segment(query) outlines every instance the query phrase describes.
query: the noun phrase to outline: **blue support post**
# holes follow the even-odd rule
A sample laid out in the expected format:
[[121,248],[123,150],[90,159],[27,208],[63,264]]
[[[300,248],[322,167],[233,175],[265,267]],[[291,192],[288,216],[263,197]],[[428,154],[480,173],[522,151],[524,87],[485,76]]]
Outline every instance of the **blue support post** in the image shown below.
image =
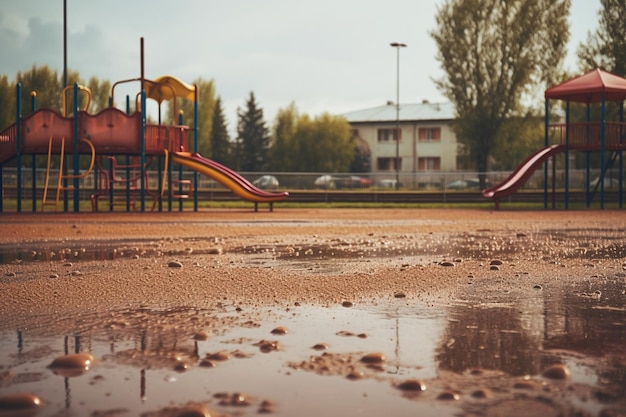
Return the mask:
[[601,170],[601,174],[600,176],[601,180],[600,187],[601,195],[600,200],[600,205],[601,209],[604,209],[605,188],[603,179],[604,179],[606,167],[605,158],[605,106],[605,96],[603,91],[602,97],[601,112],[600,137],[601,144],[600,148]]
[[[183,178],[183,169],[182,165],[179,164],[179,172],[178,181],[179,179],[178,193],[179,195],[183,194],[183,184],[184,183],[180,182]],[[183,125],[183,114],[182,109],[179,114],[178,125],[181,126]],[[179,202],[179,211],[183,211],[183,200],[182,198],[178,198]]]
[[146,93],[144,89],[142,89],[141,94],[141,127],[140,131],[141,139],[140,137],[141,142],[140,173],[140,210],[142,213],[145,212],[145,164],[146,158],[145,139],[146,117]]
[[[570,111],[570,103],[568,100],[567,104],[566,115],[566,125],[569,127],[566,131],[566,138],[565,159],[565,209],[569,209],[569,137]],[[556,154],[553,162],[556,163]]]
[[619,189],[619,208],[624,208],[624,152],[622,149],[622,145],[624,145],[624,102],[622,101],[619,107],[619,121],[621,122],[620,126],[619,137],[619,142],[620,146],[619,151],[619,183],[618,181]]
[[21,168],[22,164],[21,123],[21,84],[17,82],[16,87],[16,152],[17,184],[17,212],[20,213],[22,209],[21,194],[22,196],[22,183],[21,185],[22,175]]
[[[590,180],[591,182],[590,173],[591,175],[590,167],[591,159],[589,149],[585,152],[586,154],[586,207],[589,208],[591,203],[591,199]],[[586,110],[586,119],[587,123],[586,128],[586,136],[587,144],[589,144],[590,136],[590,122],[591,114],[590,103],[587,103]]]
[[[198,133],[199,129],[198,122],[198,86],[194,84],[194,151],[196,154],[199,150],[198,139]],[[194,171],[194,211],[198,212],[199,184],[199,173],[196,171]]]
[[[545,114],[544,121],[544,145],[547,149],[549,143],[550,115],[550,106],[547,98],[544,104],[544,110]],[[543,164],[543,208],[545,211],[548,207],[548,163]]]
[[[131,171],[130,167],[131,159],[128,154],[124,156],[125,174],[127,179],[125,189],[126,207],[126,211],[130,213],[131,205],[131,180],[130,182],[131,176]],[[126,114],[130,115],[131,111],[130,106],[130,99],[129,95],[126,95]]]
[[78,97],[79,88],[78,83],[74,83],[74,142],[73,165],[73,199],[74,203],[73,211],[78,213],[80,209],[79,192],[79,177],[78,179],[79,171],[79,146],[80,142],[79,137],[79,123],[78,112],[79,108]]
[[[37,198],[36,193],[36,155],[32,153],[31,160],[31,164],[32,176],[31,180],[32,186],[31,195],[32,213],[36,212],[36,208],[37,204],[36,202]],[[36,92],[32,90],[31,95],[31,113],[34,113],[36,110]]]

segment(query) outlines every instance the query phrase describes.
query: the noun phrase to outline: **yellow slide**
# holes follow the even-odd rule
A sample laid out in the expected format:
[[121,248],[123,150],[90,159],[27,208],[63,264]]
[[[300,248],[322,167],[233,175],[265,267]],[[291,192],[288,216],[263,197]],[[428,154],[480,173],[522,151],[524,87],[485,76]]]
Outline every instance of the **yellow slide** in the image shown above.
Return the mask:
[[270,203],[270,210],[272,210],[272,203],[278,201],[282,201],[288,198],[288,192],[269,192],[258,188],[238,173],[223,165],[204,157],[197,153],[183,152],[172,152],[172,161],[209,177],[217,181],[234,192],[238,196],[243,199],[248,201],[255,202],[255,210],[257,207],[257,203],[262,202]]

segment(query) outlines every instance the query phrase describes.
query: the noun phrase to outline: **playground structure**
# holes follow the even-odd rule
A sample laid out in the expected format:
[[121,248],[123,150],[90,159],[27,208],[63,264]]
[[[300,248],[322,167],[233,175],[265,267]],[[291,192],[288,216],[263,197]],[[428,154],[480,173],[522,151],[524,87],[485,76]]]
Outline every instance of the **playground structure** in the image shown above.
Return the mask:
[[[198,152],[198,89],[168,75],[149,81],[143,75],[143,42],[142,38],[141,77],[117,82],[113,85],[108,107],[93,115],[88,112],[91,96],[88,88],[76,84],[63,90],[63,113],[44,108],[36,109],[35,94],[31,94],[33,114],[21,118],[21,85],[16,86],[16,122],[0,133],[0,213],[4,207],[4,194],[2,176],[4,166],[14,160],[17,171],[17,212],[21,212],[24,186],[22,175],[24,158],[29,154],[32,158],[32,210],[36,212],[39,198],[41,211],[51,205],[57,212],[63,199],[63,211],[69,211],[69,201],[73,199],[73,212],[80,211],[81,194],[89,191],[92,211],[98,211],[101,201],[105,199],[111,212],[117,206],[124,206],[126,210],[146,211],[146,200],[151,200],[151,210],[163,210],[163,201],[167,199],[169,212],[175,199],[183,210],[183,199],[193,199],[194,210],[198,211],[198,174],[206,175],[230,189],[238,196],[253,203],[256,212],[260,203],[268,203],[271,212],[275,201],[284,201],[289,195],[285,192],[267,192],[256,187],[236,172],[216,162],[203,157]],[[177,98],[192,100],[194,104],[193,128],[182,124],[182,115],[174,126],[161,124],[161,102],[171,100],[175,108]],[[133,82],[141,84],[135,100],[135,112],[130,112],[128,96],[126,112],[114,107],[114,95],[117,85]],[[43,186],[36,184],[36,155],[47,155],[46,174]],[[159,110],[159,121],[156,125],[146,121],[146,99],[156,100]],[[94,175],[94,187],[90,190],[81,189],[81,179]],[[157,184],[151,187],[147,169],[152,166],[158,173]],[[65,96],[68,91],[74,92],[73,111],[68,111]],[[193,180],[183,179],[183,166],[194,171]],[[83,109],[79,109],[79,94],[87,94],[87,103]],[[178,172],[174,169],[173,164],[178,164]]]
[[[556,206],[555,196],[555,181],[556,157],[564,154],[565,176],[565,208],[569,208],[569,175],[570,151],[586,152],[586,204],[588,208],[599,187],[600,201],[600,209],[605,207],[605,179],[610,168],[616,170],[618,181],[618,207],[623,208],[624,182],[623,152],[626,148],[626,124],[624,120],[624,100],[626,100],[626,79],[604,71],[597,69],[545,90],[545,147],[528,157],[504,180],[498,184],[482,191],[484,197],[493,199],[497,210],[501,201],[519,190],[539,167],[544,166],[544,208],[548,208],[549,167],[546,161],[552,160],[552,208]],[[565,123],[549,124],[549,103],[550,99],[566,101],[566,114]],[[586,104],[586,121],[571,123],[570,118],[570,102]],[[598,154],[600,169],[599,180],[592,188],[590,174],[591,159],[594,152]],[[619,106],[619,121],[606,121],[606,102],[616,102]],[[600,121],[591,121],[591,104],[600,104],[601,108]]]

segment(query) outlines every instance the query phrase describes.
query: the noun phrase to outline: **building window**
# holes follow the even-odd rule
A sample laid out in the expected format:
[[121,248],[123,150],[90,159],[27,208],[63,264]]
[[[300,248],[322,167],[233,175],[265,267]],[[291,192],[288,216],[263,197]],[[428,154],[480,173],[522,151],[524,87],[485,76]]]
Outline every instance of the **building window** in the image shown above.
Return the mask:
[[377,170],[380,171],[392,171],[401,170],[401,163],[402,159],[400,158],[399,160],[395,158],[378,158],[377,161]]
[[399,130],[394,128],[392,129],[387,128],[385,129],[378,129],[378,142],[384,142],[395,141],[397,136],[396,133],[399,133],[399,137],[401,141],[401,129]]
[[418,171],[440,171],[440,157],[418,157]]
[[351,130],[351,136],[352,138],[356,138],[360,137],[359,134],[359,130],[355,128],[354,128],[352,129]]
[[440,141],[441,139],[441,129],[438,127],[434,128],[419,128],[418,134],[419,136],[419,141]]

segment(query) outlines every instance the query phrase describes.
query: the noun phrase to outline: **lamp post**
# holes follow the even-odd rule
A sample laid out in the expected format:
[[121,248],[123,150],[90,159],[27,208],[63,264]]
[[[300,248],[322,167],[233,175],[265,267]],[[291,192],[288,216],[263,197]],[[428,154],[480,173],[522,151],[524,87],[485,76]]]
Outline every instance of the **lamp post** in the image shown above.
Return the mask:
[[389,45],[396,48],[397,53],[396,72],[396,133],[395,131],[396,151],[395,165],[396,175],[396,181],[395,188],[398,189],[400,185],[399,178],[400,161],[399,156],[399,142],[400,138],[399,119],[400,104],[399,103],[399,93],[400,89],[399,85],[400,75],[399,63],[400,55],[400,49],[407,46],[405,43],[394,42]]

